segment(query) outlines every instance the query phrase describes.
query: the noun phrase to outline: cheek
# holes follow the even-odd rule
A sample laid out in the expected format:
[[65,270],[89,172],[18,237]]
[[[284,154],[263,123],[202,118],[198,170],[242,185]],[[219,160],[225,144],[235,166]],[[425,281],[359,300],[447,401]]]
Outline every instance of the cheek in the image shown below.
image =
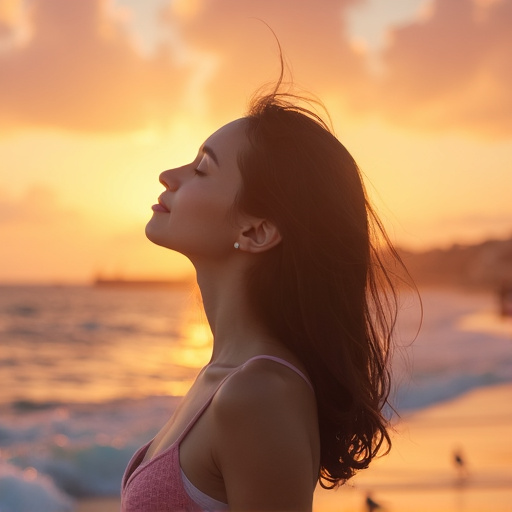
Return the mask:
[[173,204],[172,212],[180,216],[180,220],[185,220],[194,218],[199,219],[206,223],[211,223],[216,222],[223,224],[229,221],[236,194],[236,188],[226,183],[212,187],[205,183],[198,181],[196,187],[192,187],[185,193],[181,195],[178,193]]
[[193,195],[177,197],[168,220],[167,228],[169,236],[174,238],[178,243],[178,238],[192,248],[200,247],[213,249],[217,244],[219,247],[232,245],[231,241],[236,237],[234,223],[232,217],[232,202],[229,196],[205,194],[198,193]]
[[228,201],[224,198],[214,197],[213,199],[210,195],[202,193],[197,193],[187,196],[177,197],[175,202],[174,202],[170,218],[171,223],[178,218],[180,222],[193,223],[197,221],[208,223],[214,222],[225,217],[229,209]]

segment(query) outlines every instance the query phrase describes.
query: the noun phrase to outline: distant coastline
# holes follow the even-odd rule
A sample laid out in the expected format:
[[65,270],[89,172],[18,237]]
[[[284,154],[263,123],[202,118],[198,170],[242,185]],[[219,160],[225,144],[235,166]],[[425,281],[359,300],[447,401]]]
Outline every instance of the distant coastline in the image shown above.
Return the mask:
[[497,291],[505,287],[512,287],[512,237],[505,240],[489,240],[473,245],[462,245],[456,244],[446,249],[434,249],[422,252],[416,252],[400,249],[398,251],[415,282],[420,285],[478,289],[492,291]]

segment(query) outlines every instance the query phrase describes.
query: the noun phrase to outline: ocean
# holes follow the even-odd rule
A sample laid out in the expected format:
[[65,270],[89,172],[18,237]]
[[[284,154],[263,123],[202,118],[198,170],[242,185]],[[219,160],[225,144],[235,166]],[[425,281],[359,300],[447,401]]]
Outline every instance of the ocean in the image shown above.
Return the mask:
[[[128,460],[137,448],[152,437],[166,420],[201,368],[210,359],[211,339],[195,290],[54,286],[2,286],[0,290],[0,511],[73,512],[77,498],[92,496],[114,496],[119,494],[121,477]],[[419,305],[413,294],[403,295],[394,364],[395,385],[391,402],[401,415],[451,399],[473,389],[512,381],[512,319],[499,317],[497,299],[492,293],[471,293],[447,289],[426,289],[421,292],[424,314],[421,328],[418,332],[420,318]]]

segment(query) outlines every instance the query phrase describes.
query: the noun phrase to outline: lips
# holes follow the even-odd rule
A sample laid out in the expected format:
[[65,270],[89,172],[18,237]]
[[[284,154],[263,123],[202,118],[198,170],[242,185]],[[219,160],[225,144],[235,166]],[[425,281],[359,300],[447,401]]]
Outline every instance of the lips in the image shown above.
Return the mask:
[[169,213],[170,211],[163,203],[159,197],[157,205],[156,203],[151,207],[154,212],[156,212]]

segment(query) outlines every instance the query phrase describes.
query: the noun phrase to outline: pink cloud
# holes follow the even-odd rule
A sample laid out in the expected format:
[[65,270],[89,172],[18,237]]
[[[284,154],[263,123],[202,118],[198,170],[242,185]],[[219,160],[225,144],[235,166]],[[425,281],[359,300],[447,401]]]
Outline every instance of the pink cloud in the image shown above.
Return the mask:
[[[382,56],[383,76],[371,74],[365,53],[357,52],[350,43],[345,24],[346,9],[356,2],[337,0],[325,0],[320,6],[315,2],[287,2],[240,0],[205,0],[179,21],[183,39],[190,46],[217,57],[217,67],[205,88],[209,103],[218,112],[229,112],[229,117],[239,113],[252,89],[247,90],[247,84],[258,85],[277,76],[277,54],[274,42],[266,27],[251,18],[260,18],[269,24],[277,34],[296,80],[321,96],[335,97],[343,104],[359,114],[379,115],[389,121],[409,128],[435,131],[452,130],[470,132],[478,135],[508,137],[512,132],[512,30],[512,2],[505,0],[477,4],[475,0],[433,0],[430,16],[391,30],[389,44]],[[178,16],[171,9],[168,16]]]
[[429,129],[455,128],[493,135],[510,135],[512,131],[512,30],[512,2],[503,0],[489,3],[484,9],[467,0],[434,0],[431,16],[426,20],[418,21],[391,31],[391,43],[382,57],[386,76],[374,104],[387,118]]
[[[382,56],[383,76],[371,75],[365,55],[353,48],[346,29],[346,9],[362,0],[286,1],[262,0],[198,0],[194,2],[171,3],[162,18],[162,30],[168,30],[172,44],[179,42],[179,49],[166,42],[153,57],[144,57],[137,52],[127,28],[107,14],[104,1],[33,0],[31,16],[32,38],[24,45],[0,53],[0,131],[28,125],[50,126],[81,131],[118,131],[139,129],[150,123],[167,123],[178,110],[195,106],[201,114],[226,119],[242,114],[251,93],[264,82],[274,80],[278,74],[278,59],[275,41],[265,25],[253,18],[259,18],[269,24],[278,36],[297,83],[323,97],[337,98],[340,103],[360,114],[377,114],[389,121],[415,129],[432,130],[461,130],[485,135],[508,137],[512,132],[512,30],[512,1],[498,0],[477,8],[476,0],[433,0],[431,16],[391,30],[389,44]],[[200,69],[200,62],[210,62],[211,66]]]
[[[361,0],[324,0],[320,3],[312,1],[297,2],[268,0],[205,0],[199,4],[197,10],[180,19],[181,33],[184,41],[193,48],[216,58],[215,73],[207,84],[208,103],[218,112],[240,113],[240,107],[244,108],[251,93],[263,83],[273,81],[278,78],[279,66],[277,45],[270,31],[264,23],[268,24],[277,36],[296,82],[314,91],[332,90],[342,99],[351,88],[361,88],[365,83],[366,72],[364,59],[349,43],[345,28],[344,10]],[[170,17],[176,17],[171,5],[169,12]]]
[[70,2],[66,0],[35,0],[30,11],[32,36],[27,43],[0,54],[0,93],[1,129],[6,130],[21,125],[51,126],[77,130],[128,130],[142,126],[152,120],[169,118],[183,87],[186,71],[175,63],[170,48],[164,48],[155,58],[145,59],[140,56],[120,23],[108,18],[102,0],[89,0],[81,2]]

